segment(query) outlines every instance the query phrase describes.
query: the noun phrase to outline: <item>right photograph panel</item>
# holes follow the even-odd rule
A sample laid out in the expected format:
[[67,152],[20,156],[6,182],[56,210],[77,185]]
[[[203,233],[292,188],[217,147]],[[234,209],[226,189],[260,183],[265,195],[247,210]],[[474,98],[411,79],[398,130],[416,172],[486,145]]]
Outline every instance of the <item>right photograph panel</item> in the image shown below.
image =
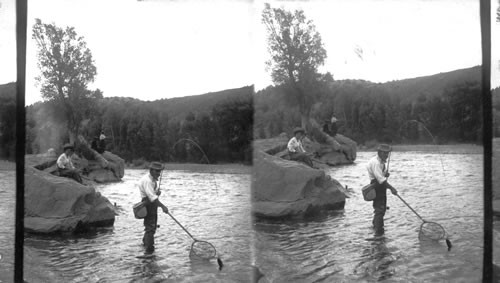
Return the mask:
[[438,1],[341,0],[337,1],[257,1],[254,5],[255,82],[254,153],[252,195],[252,209],[254,232],[254,279],[258,282],[391,282],[448,281],[479,282],[482,277],[483,241],[483,166],[481,90],[481,38],[479,1]]

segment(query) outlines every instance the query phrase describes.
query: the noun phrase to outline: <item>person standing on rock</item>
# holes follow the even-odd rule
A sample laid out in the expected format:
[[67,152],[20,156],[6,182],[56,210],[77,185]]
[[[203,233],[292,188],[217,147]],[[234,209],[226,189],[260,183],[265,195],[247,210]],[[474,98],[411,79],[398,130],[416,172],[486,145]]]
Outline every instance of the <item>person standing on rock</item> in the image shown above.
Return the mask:
[[65,144],[63,148],[64,152],[58,158],[56,163],[58,168],[59,174],[59,176],[64,177],[68,177],[73,179],[80,183],[83,183],[80,175],[73,164],[71,160],[71,156],[72,156],[74,152],[74,148],[73,146],[69,144]]
[[386,144],[380,144],[377,150],[377,155],[370,159],[367,165],[367,169],[371,184],[376,184],[375,190],[377,195],[373,201],[374,216],[372,221],[376,236],[384,234],[384,216],[387,208],[386,204],[387,204],[386,190],[390,189],[393,195],[397,195],[397,190],[393,186],[388,183],[389,174],[386,167],[386,163],[390,152],[392,150],[390,146]]
[[302,141],[305,136],[305,130],[299,127],[294,129],[294,137],[291,138],[287,146],[289,155],[291,160],[298,161],[302,162],[313,168],[314,168],[313,162],[312,161],[310,157],[306,152],[304,148],[303,149]]
[[159,197],[161,193],[158,182],[159,177],[164,167],[160,162],[152,162],[149,167],[150,170],[138,181],[137,186],[139,189],[142,201],[147,203],[146,206],[147,214],[144,221],[145,232],[143,238],[143,244],[146,249],[146,253],[150,254],[154,252],[154,236],[157,226],[157,211],[158,207],[161,207],[164,213],[168,213],[168,208],[160,202]]

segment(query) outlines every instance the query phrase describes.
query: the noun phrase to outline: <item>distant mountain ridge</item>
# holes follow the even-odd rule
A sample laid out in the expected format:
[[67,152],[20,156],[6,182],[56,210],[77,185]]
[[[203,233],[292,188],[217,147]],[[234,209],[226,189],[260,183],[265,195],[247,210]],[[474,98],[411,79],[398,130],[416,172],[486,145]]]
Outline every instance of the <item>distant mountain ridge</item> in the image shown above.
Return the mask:
[[448,72],[444,72],[432,75],[395,81],[387,82],[380,85],[380,86],[388,91],[396,94],[403,95],[406,99],[411,100],[422,94],[429,96],[441,95],[444,89],[452,85],[456,85],[465,81],[472,82],[481,82],[481,65],[469,68],[456,70]]
[[197,113],[201,114],[210,112],[214,106],[220,103],[225,103],[233,101],[248,100],[253,93],[253,86],[247,86],[239,88],[225,90],[197,95],[181,97],[168,98],[151,101],[143,101],[139,99],[127,97],[107,97],[103,98],[103,103],[121,103],[142,104],[158,111],[168,113],[168,116],[172,119],[183,119],[190,113]]

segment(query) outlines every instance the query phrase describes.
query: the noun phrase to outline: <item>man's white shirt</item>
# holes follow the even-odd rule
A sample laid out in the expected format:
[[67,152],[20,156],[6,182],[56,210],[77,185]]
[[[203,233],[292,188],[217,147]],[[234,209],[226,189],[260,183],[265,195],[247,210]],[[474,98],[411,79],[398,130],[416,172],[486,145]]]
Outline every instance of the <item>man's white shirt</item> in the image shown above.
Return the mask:
[[149,172],[140,178],[136,185],[139,189],[141,195],[141,199],[145,197],[149,197],[148,198],[151,202],[155,201],[158,197],[157,193],[158,189],[158,187],[151,174]]
[[67,153],[62,153],[57,160],[57,166],[62,169],[75,169],[74,165],[72,163],[71,158],[70,158],[65,154]]
[[289,152],[297,152],[301,153],[305,152],[305,149],[303,147],[301,142],[295,137],[293,137],[288,143],[287,147]]
[[370,180],[376,179],[379,184],[381,184],[387,180],[384,173],[385,162],[381,160],[379,156],[377,155],[372,158],[369,161],[366,166]]

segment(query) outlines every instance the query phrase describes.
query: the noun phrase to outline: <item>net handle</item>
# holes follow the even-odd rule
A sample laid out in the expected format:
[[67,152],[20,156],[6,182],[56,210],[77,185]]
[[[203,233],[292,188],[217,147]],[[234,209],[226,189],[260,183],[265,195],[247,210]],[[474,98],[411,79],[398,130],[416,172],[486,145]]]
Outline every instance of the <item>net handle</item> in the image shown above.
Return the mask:
[[428,222],[424,220],[410,205],[398,194],[396,194],[397,197],[409,208],[410,208],[411,211],[415,213],[418,217],[419,218],[425,223]]
[[181,228],[195,241],[197,241],[184,226],[175,218],[174,217],[174,216],[169,213],[171,212],[167,212],[167,213]]
[[[426,222],[410,205],[398,194],[396,194],[396,195],[408,208],[417,215],[419,219],[421,219],[425,224]],[[391,152],[389,152],[388,160],[387,164],[386,173],[389,173],[389,169],[390,161]]]

